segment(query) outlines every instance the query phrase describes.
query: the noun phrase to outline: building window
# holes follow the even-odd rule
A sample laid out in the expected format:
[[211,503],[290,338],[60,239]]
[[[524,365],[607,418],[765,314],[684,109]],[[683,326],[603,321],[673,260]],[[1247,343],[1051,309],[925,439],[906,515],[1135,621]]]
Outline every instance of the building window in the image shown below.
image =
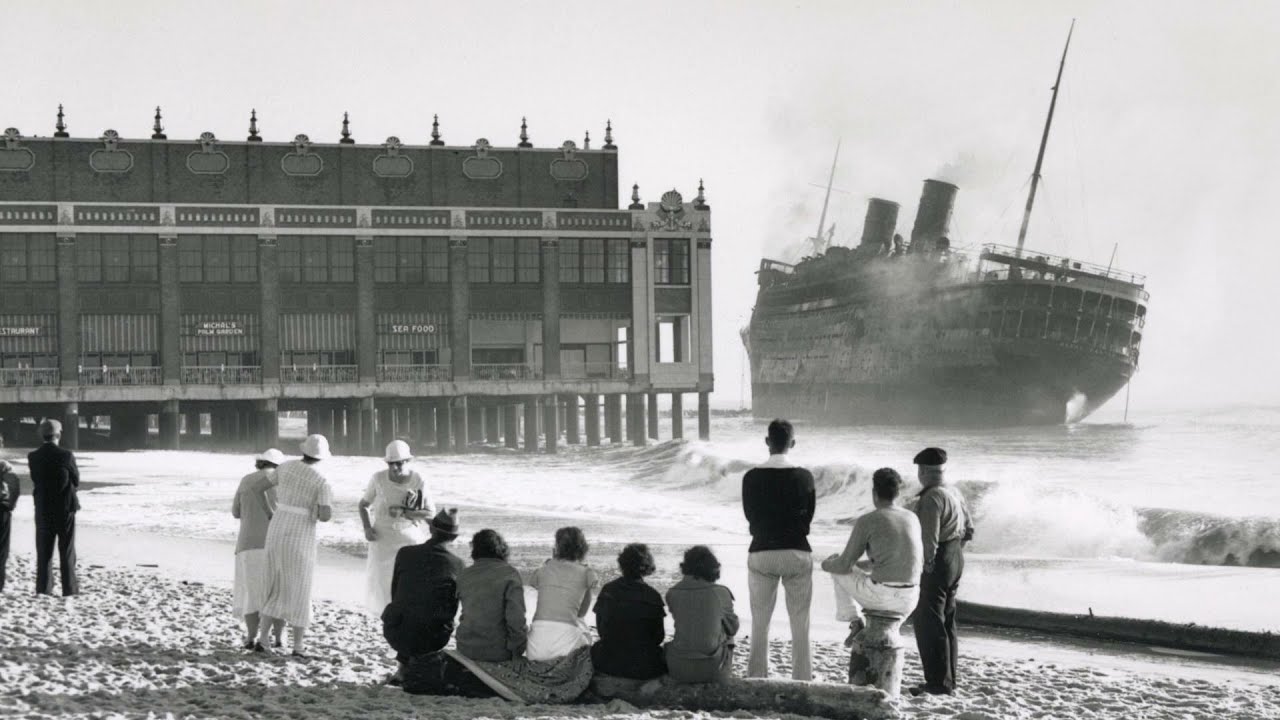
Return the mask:
[[228,238],[224,236],[205,236],[203,242],[204,282],[225,283],[230,281],[230,247]]
[[258,279],[258,268],[259,264],[258,251],[258,239],[254,236],[235,235],[231,237],[232,261],[232,281],[257,283]]
[[77,279],[81,282],[102,282],[102,259],[101,236],[94,234],[81,234],[76,239]]
[[397,266],[398,260],[396,238],[377,238],[374,244],[374,277],[375,283],[393,283],[397,281]]
[[426,238],[424,244],[424,255],[426,282],[431,283],[449,283],[449,251],[447,238]]
[[541,283],[541,259],[540,242],[538,238],[517,238],[516,242],[517,254],[517,283]]
[[103,266],[102,279],[106,282],[129,282],[129,254],[130,238],[126,235],[107,235],[102,237],[102,254]]
[[185,283],[201,283],[256,282],[258,277],[257,238],[249,236],[200,235],[185,235],[178,238],[179,281]]
[[490,283],[489,251],[490,245],[490,238],[481,238],[473,237],[468,240],[468,259],[469,263],[468,274],[469,283]]
[[654,266],[655,276],[654,283],[662,285],[689,285],[689,239],[676,239],[660,238],[654,240]]
[[678,316],[657,317],[655,340],[655,361],[659,363],[677,363],[687,361],[688,355],[689,316]]
[[499,237],[491,239],[491,259],[492,263],[491,282],[498,283],[515,283],[516,258],[515,245],[515,239],[508,237]]
[[137,282],[159,282],[159,257],[158,246],[159,238],[155,235],[132,235],[130,245],[130,264],[131,274],[130,281]]
[[82,234],[77,237],[77,279],[83,282],[103,282],[116,283],[139,282],[158,282],[159,272],[158,235],[102,234]]
[[582,283],[603,283],[605,279],[605,243],[603,239],[588,238],[582,240],[581,250],[582,264]]
[[189,283],[202,282],[204,278],[203,269],[203,236],[195,236],[185,235],[179,237],[178,245],[179,277],[180,282]]
[[561,283],[581,283],[581,261],[580,240],[576,238],[563,238],[560,242],[559,250],[560,278]]
[[619,239],[606,239],[607,263],[606,283],[629,283],[631,279],[631,257],[629,239],[623,238]]
[[375,243],[375,282],[417,284],[425,282],[448,282],[448,257],[447,238],[391,237]]
[[279,239],[279,275],[282,282],[324,283],[329,282],[354,282],[354,242],[352,237],[306,236],[286,236]]
[[15,233],[0,235],[0,281],[9,282],[56,282],[56,253],[53,235]]

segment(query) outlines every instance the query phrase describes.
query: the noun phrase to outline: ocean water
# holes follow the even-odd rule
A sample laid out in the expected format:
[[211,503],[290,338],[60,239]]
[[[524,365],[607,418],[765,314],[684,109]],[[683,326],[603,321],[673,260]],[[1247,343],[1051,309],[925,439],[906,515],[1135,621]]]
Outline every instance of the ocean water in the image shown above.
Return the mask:
[[[1265,457],[1280,430],[1280,406],[1146,415],[1132,423],[1087,422],[1061,427],[968,431],[878,427],[820,428],[798,422],[794,460],[815,472],[819,497],[812,537],[816,556],[842,549],[851,519],[871,508],[870,475],[878,466],[896,467],[917,492],[911,456],[928,444],[949,450],[948,478],[968,497],[977,525],[961,598],[1000,605],[1160,619],[1257,630],[1280,630],[1269,600],[1280,596],[1280,484]],[[726,579],[745,605],[745,550],[749,540],[740,507],[741,465],[765,459],[765,424],[745,417],[715,417],[710,441],[652,441],[648,447],[565,448],[554,457],[501,450],[461,456],[424,457],[414,461],[439,505],[459,507],[465,533],[491,526],[503,531],[525,570],[547,558],[555,527],[581,525],[593,545],[591,563],[608,576],[621,543],[645,541],[659,549],[659,585],[676,578],[679,552],[693,542],[713,545],[726,567]],[[250,456],[197,452],[137,451],[128,453],[80,452],[83,479],[96,485],[82,494],[81,523],[152,531],[164,535],[233,539],[237,526],[228,509],[239,477],[253,469]],[[341,552],[362,556],[365,546],[355,506],[371,474],[384,466],[375,458],[336,457],[322,464],[335,489],[335,521],[319,525],[321,544]],[[0,452],[22,466],[26,452],[11,448]],[[282,439],[282,450],[295,452],[294,441]],[[671,436],[664,417],[662,437]]]

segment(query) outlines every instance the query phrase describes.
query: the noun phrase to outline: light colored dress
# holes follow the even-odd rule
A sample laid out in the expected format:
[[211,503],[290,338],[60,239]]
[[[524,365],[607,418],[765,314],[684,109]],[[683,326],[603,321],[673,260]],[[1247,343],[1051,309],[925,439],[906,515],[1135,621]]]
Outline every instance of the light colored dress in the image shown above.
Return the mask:
[[424,480],[417,472],[411,472],[404,483],[391,481],[388,470],[382,470],[372,476],[361,500],[369,505],[372,525],[378,538],[369,543],[366,570],[366,585],[365,600],[368,611],[375,617],[379,617],[391,599],[391,584],[397,552],[401,547],[424,542],[425,534],[422,525],[404,517],[391,517],[390,508],[406,506],[406,495],[414,491],[422,495],[421,509],[426,510],[429,516],[434,516],[436,508],[428,493]]
[[266,599],[266,559],[265,542],[270,520],[275,511],[276,495],[272,481],[273,469],[257,470],[241,479],[233,503],[232,512],[240,521],[235,558],[235,570],[233,588],[233,611],[240,616],[259,613]]
[[529,632],[526,659],[538,661],[547,661],[566,656],[578,648],[591,645],[591,633],[582,617],[590,605],[590,594],[599,582],[595,572],[583,563],[552,558],[534,571],[529,584],[538,591],[537,607]]
[[291,460],[279,466],[275,474],[277,507],[266,536],[267,573],[269,587],[266,601],[261,611],[263,615],[284,620],[294,627],[305,628],[310,624],[312,587],[317,554],[316,532],[317,508],[322,505],[332,506],[332,491],[329,481],[312,465],[308,465],[299,460]]

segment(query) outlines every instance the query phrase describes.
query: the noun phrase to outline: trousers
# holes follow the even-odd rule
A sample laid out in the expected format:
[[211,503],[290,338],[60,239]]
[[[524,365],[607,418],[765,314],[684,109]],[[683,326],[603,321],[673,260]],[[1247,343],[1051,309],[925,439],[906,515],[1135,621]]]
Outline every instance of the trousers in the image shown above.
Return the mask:
[[11,517],[11,511],[0,509],[0,591],[3,591],[5,584],[7,563],[10,549]]
[[831,575],[835,592],[835,606],[838,620],[848,622],[858,618],[863,618],[863,611],[889,613],[906,617],[916,607],[918,600],[918,587],[896,587],[874,583],[868,574],[857,568],[853,568],[852,573]]
[[768,642],[769,626],[776,604],[779,581],[786,592],[786,606],[790,622],[792,659],[792,679],[808,681],[812,678],[811,653],[809,638],[813,575],[813,562],[810,552],[799,550],[768,550],[748,553],[748,583],[752,620],[752,628],[747,677],[767,677],[769,672],[769,651]]
[[52,570],[53,555],[56,541],[59,564],[62,592],[64,596],[77,594],[79,590],[76,572],[76,556],[74,544],[75,526],[75,513],[68,513],[62,516],[44,517],[36,516],[36,562],[37,566],[36,589],[37,594],[52,594],[54,589]]
[[914,618],[914,630],[926,684],[929,687],[955,689],[957,674],[958,640],[956,629],[956,607],[958,586],[964,569],[964,559],[961,540],[939,543],[932,570],[921,574],[920,595]]

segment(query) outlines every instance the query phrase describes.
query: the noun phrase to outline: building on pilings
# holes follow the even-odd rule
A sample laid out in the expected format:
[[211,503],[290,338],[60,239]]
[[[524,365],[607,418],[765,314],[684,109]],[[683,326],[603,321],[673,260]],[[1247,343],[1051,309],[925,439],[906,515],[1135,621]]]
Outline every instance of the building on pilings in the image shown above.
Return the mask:
[[148,443],[149,416],[158,416],[158,447],[193,446],[203,424],[219,444],[255,449],[278,442],[280,412],[306,410],[309,430],[328,434],[338,451],[376,453],[393,437],[454,451],[480,440],[533,450],[555,449],[557,442],[643,442],[657,435],[657,396],[672,395],[673,435],[682,435],[683,396],[697,394],[699,435],[709,435],[708,394],[713,388],[709,210],[701,186],[691,202],[674,189],[645,205],[633,185],[629,207],[619,208],[618,151],[608,126],[602,146],[533,147],[523,121],[516,147],[445,144],[436,121],[425,143],[356,144],[345,116],[337,143],[264,141],[253,114],[245,141],[169,139],[157,110],[151,138],[126,140],[110,129],[95,139],[70,137],[60,108],[54,137],[32,137],[6,129],[0,151],[0,417],[11,436],[21,418],[62,417],[65,444],[75,447],[89,417],[109,416],[113,445],[134,448]]

